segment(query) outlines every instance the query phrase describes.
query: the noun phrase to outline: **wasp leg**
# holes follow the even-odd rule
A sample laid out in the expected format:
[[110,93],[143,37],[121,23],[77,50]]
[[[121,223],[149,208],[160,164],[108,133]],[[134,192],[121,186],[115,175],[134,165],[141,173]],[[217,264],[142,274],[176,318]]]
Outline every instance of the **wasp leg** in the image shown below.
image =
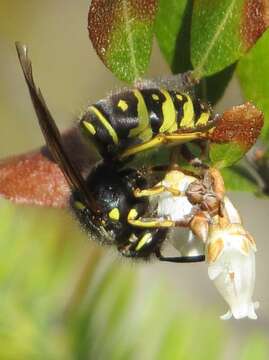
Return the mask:
[[198,179],[202,178],[201,177],[201,175],[195,172],[188,169],[181,168],[178,164],[174,164],[172,165],[158,165],[150,167],[147,170],[152,173],[157,172],[162,172],[166,173],[172,170],[177,170],[185,174],[185,175],[192,176]]
[[141,232],[137,235],[136,232],[132,233],[128,241],[124,244],[118,247],[118,249],[122,255],[127,257],[147,259],[159,249],[166,238],[167,234],[167,229],[152,229]]
[[183,143],[197,139],[206,139],[207,137],[207,133],[205,132],[196,131],[194,132],[185,132],[170,134],[164,134],[164,133],[156,135],[154,138],[141,144],[133,146],[131,146],[121,154],[119,155],[119,159],[122,159],[150,149],[154,147],[155,147],[166,144],[175,145],[182,143]]
[[128,223],[133,226],[135,227],[142,228],[160,228],[181,227],[190,227],[190,224],[193,219],[194,215],[195,217],[195,212],[192,213],[186,216],[183,219],[174,221],[173,220],[158,218],[145,218],[141,217],[137,218],[132,218],[128,217]]
[[167,228],[176,226],[177,223],[174,221],[165,219],[155,218],[140,218],[136,219],[128,219],[128,223],[133,226],[135,227],[144,228]]
[[136,198],[145,197],[147,197],[157,195],[164,192],[165,191],[165,187],[162,185],[157,185],[151,188],[146,189],[142,189],[142,190],[138,188],[134,190],[134,193],[133,193]]
[[148,197],[161,194],[161,193],[165,192],[169,192],[173,194],[175,196],[179,196],[183,193],[177,189],[171,187],[167,187],[163,185],[157,185],[151,188],[140,190],[142,189],[135,189],[134,192],[134,196],[137,198],[144,197]]
[[161,261],[171,262],[176,263],[188,263],[201,262],[205,261],[205,255],[187,256],[169,257],[163,256],[160,251],[160,249],[157,249],[155,252],[156,257]]

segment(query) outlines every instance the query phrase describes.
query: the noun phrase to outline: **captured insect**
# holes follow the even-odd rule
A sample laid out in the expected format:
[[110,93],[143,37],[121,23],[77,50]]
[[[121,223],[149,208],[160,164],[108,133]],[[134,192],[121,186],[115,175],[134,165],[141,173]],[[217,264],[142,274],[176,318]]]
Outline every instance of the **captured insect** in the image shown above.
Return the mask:
[[222,205],[225,192],[223,179],[220,173],[217,169],[202,169],[200,174],[198,175],[190,171],[183,170],[176,164],[168,167],[162,180],[151,188],[143,189],[136,189],[134,193],[137,198],[151,198],[151,205],[155,207],[149,212],[156,217],[148,218],[141,217],[130,221],[132,225],[147,228],[167,226],[175,230],[178,227],[185,227],[192,232],[195,237],[205,244],[207,240],[209,225],[215,216],[222,216]]
[[[131,223],[136,219],[144,216],[148,217],[150,209],[150,199],[135,196],[135,190],[148,188],[147,178],[139,170],[128,168],[122,168],[117,161],[103,161],[96,165],[84,179],[68,156],[62,142],[61,136],[53,118],[48,109],[41,92],[34,82],[31,63],[26,46],[16,42],[18,55],[40,126],[49,150],[54,159],[61,169],[67,180],[72,192],[70,204],[80,223],[90,236],[105,244],[114,245],[123,256],[145,259],[153,255],[163,261],[180,262],[195,262],[204,260],[204,255],[176,257],[166,257],[162,255],[161,250],[163,244],[166,239],[170,223],[155,224],[155,226],[148,228]],[[97,106],[89,112],[96,115],[91,125],[95,127],[100,139],[102,139],[102,130],[113,130],[108,125],[107,120],[97,110]],[[84,114],[82,122],[86,122]]]

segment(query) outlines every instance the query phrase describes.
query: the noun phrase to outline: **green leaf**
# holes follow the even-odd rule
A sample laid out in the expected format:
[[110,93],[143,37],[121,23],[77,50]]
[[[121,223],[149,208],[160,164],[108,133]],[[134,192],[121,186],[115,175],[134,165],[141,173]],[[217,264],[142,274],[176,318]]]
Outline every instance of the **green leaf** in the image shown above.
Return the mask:
[[192,42],[191,47],[191,55],[192,63],[195,69],[195,73],[198,78],[214,74],[237,61],[242,55],[252,47],[268,26],[268,20],[267,13],[269,6],[268,2],[262,6],[260,1],[254,2],[244,0],[194,0],[193,16],[191,38]]
[[256,193],[259,191],[259,187],[255,178],[250,174],[246,168],[241,165],[235,165],[231,167],[223,169],[222,170],[221,172],[224,180],[225,186],[227,191],[237,191],[252,192]]
[[265,118],[265,123],[261,133],[262,139],[268,142],[269,138],[269,71],[268,73],[269,65],[269,31],[266,32],[253,48],[239,63],[237,71],[242,89],[245,97],[257,105],[258,108],[263,111]]
[[228,167],[235,163],[239,160],[244,156],[245,152],[239,144],[235,143],[227,143],[219,144],[214,143],[210,144],[210,152],[209,154],[212,165],[218,168],[221,168]]
[[157,39],[161,50],[173,73],[181,73],[189,70],[192,68],[190,60],[190,33],[191,25],[192,5],[192,1],[184,0],[179,1],[177,0],[159,0],[159,9],[154,28]]
[[105,65],[120,79],[128,82],[132,82],[143,74],[146,70],[149,63],[152,45],[153,31],[153,26],[157,9],[157,0],[147,0],[149,1],[139,0],[135,1],[129,0],[93,0],[90,7],[88,21],[89,36],[97,53]]

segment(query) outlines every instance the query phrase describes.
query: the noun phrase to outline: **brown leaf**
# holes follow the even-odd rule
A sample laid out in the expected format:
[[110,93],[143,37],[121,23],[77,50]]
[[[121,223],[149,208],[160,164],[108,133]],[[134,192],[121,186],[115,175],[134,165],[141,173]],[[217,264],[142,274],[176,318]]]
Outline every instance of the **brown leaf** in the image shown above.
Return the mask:
[[[0,162],[0,196],[4,197],[16,203],[32,205],[37,205],[47,207],[64,208],[69,205],[70,189],[61,170],[52,158],[47,148],[44,147],[39,150],[5,159]],[[63,140],[66,151],[81,173],[87,175],[92,165],[96,160],[96,153],[85,146],[80,137],[77,128],[72,128],[63,134]]]
[[242,105],[235,106],[228,110],[223,113],[216,127],[210,135],[210,140],[216,143],[234,142],[240,145],[246,149],[250,149],[251,147],[256,141],[261,131],[263,125],[264,119],[263,113],[259,110],[252,104],[248,102]]
[[38,205],[48,207],[57,207],[62,208],[67,206],[70,194],[70,190],[66,181],[62,173],[57,164],[48,159],[41,151],[34,152],[13,157],[4,161],[0,165],[0,195],[16,203]]
[[241,30],[240,32],[246,48],[246,50],[250,49],[269,26],[269,0],[245,0],[242,22]]
[[157,0],[92,0],[89,10],[88,19],[88,24],[89,36],[93,46],[103,63],[120,79],[126,81],[131,82],[140,77],[146,70],[149,63],[151,51],[153,35],[153,26],[158,4]]

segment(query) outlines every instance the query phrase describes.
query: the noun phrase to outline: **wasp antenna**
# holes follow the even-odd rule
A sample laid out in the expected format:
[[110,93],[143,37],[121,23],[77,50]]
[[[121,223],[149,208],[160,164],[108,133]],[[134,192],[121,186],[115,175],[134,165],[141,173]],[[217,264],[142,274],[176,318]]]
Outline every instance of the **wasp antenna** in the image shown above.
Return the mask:
[[68,156],[64,148],[59,130],[48,108],[40,90],[35,84],[32,71],[32,66],[31,61],[28,55],[28,50],[27,46],[19,42],[15,43],[19,59],[30,94],[31,98],[39,123],[41,129],[49,150],[54,159],[58,164],[66,178],[71,188],[78,191],[83,194],[84,199],[87,205],[94,213],[98,213],[99,209],[94,197],[88,189],[84,180]]

